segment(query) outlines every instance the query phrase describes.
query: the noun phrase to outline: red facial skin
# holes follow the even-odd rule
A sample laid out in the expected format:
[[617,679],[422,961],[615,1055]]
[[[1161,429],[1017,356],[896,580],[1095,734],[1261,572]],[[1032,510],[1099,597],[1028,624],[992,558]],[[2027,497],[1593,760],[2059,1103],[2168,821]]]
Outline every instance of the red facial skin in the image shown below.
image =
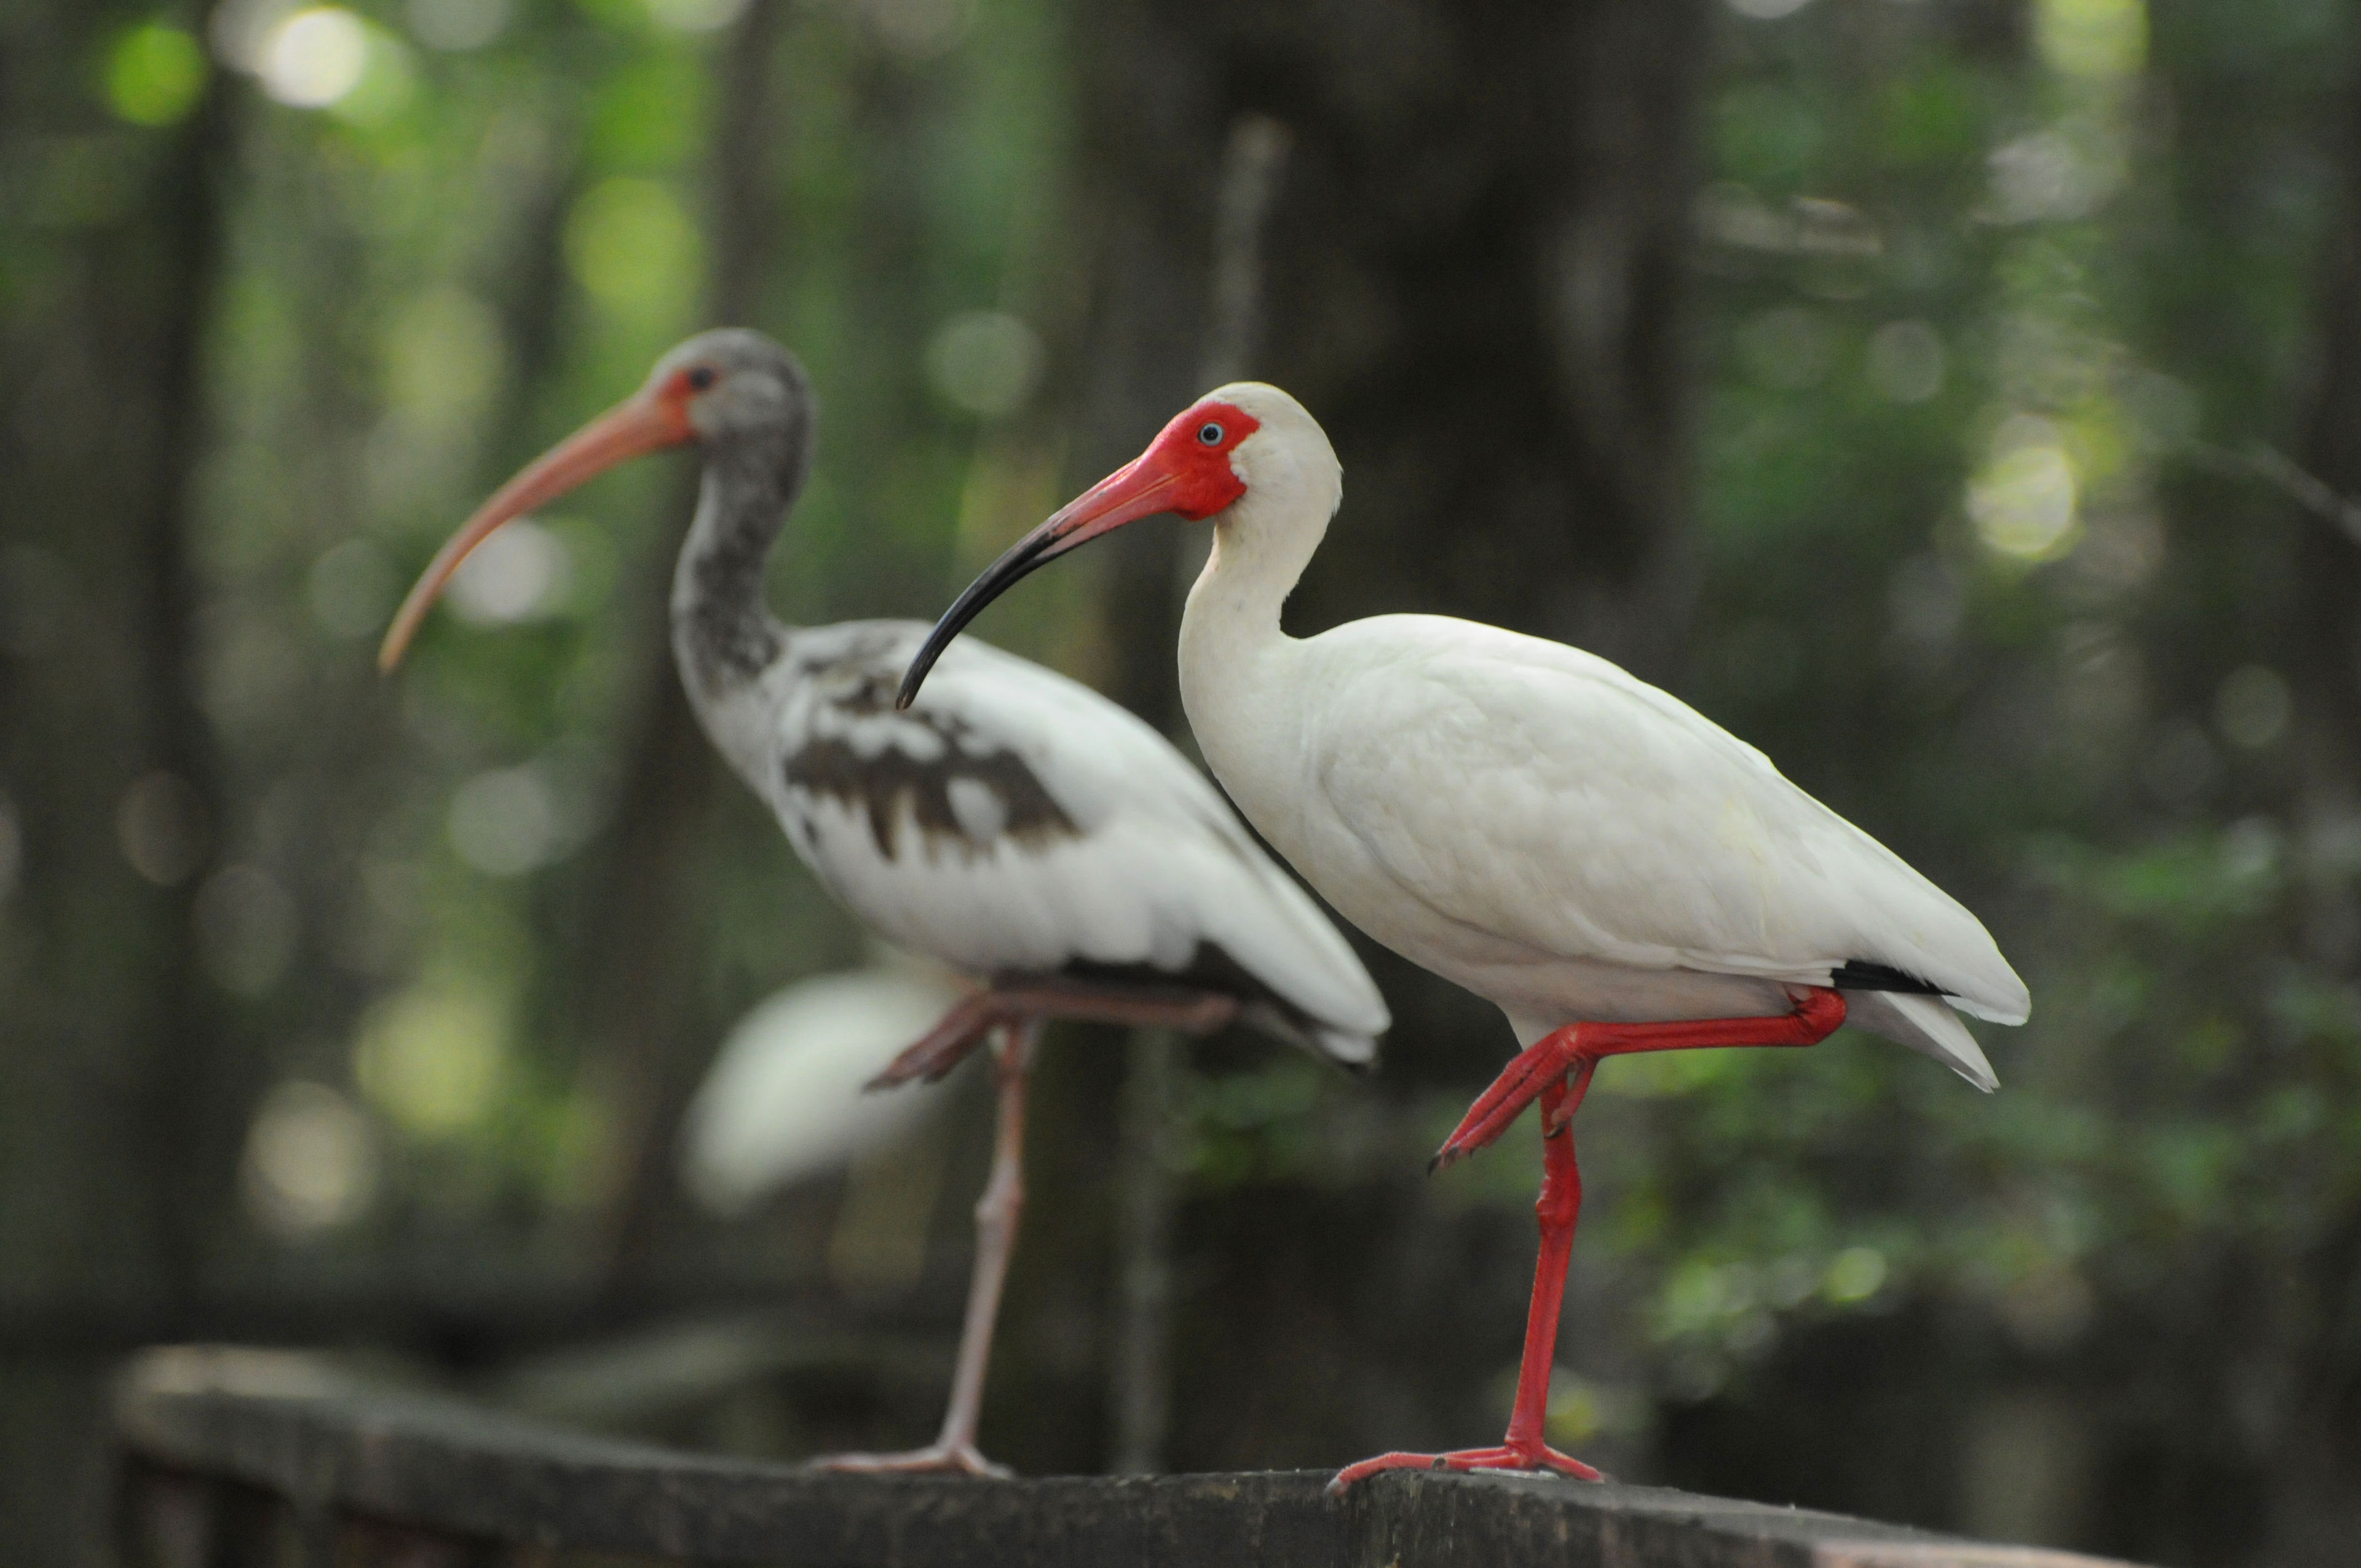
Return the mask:
[[[1048,559],[1134,520],[1168,511],[1200,521],[1228,508],[1246,492],[1235,471],[1231,458],[1238,444],[1259,428],[1259,422],[1232,404],[1207,399],[1174,418],[1138,457],[1069,503],[1010,552],[1011,557],[1036,540],[1045,544],[1035,559]],[[1202,435],[1218,433],[1210,443]]]
[[[1176,476],[1168,510],[1190,521],[1202,521],[1227,509],[1244,495],[1246,488],[1235,473],[1230,457],[1238,444],[1259,429],[1259,422],[1230,403],[1207,399],[1170,421],[1134,466]],[[1219,438],[1208,444],[1202,434],[1218,426]]]

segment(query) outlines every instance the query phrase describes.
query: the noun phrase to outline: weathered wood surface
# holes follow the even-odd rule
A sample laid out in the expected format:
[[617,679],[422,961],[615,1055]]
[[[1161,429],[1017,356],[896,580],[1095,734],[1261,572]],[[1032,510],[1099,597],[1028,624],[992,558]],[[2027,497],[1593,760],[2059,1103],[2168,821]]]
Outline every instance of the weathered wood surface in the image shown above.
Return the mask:
[[266,1353],[178,1349],[148,1353],[125,1374],[115,1412],[125,1453],[122,1515],[126,1568],[243,1568],[247,1565],[592,1568],[662,1563],[774,1564],[782,1568],[1430,1568],[1545,1564],[1560,1568],[2100,1568],[2098,1560],[2043,1550],[1982,1545],[1837,1516],[1630,1486],[1417,1474],[1384,1475],[1339,1500],[1324,1496],[1325,1472],[994,1481],[836,1476],[611,1441],[500,1416],[456,1401],[338,1385],[299,1360]]

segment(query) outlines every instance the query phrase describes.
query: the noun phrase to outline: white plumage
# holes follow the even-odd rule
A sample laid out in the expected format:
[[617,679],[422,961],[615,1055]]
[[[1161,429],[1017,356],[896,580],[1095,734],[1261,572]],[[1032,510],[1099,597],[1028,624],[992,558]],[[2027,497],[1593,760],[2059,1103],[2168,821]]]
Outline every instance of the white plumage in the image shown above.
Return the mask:
[[[1524,1044],[1575,1020],[1644,1022],[1784,1014],[1784,983],[1827,986],[1846,964],[1896,971],[1981,1018],[2021,1023],[2029,1005],[2026,990],[1975,917],[1880,844],[1787,781],[1763,755],[1675,698],[1594,655],[1560,644],[1448,617],[1393,615],[1351,622],[1302,641],[1279,630],[1279,606],[1318,545],[1341,499],[1341,472],[1323,432],[1278,389],[1245,383],[1208,395],[1258,422],[1228,456],[1244,491],[1217,522],[1214,552],[1188,601],[1180,648],[1183,700],[1208,762],[1249,820],[1336,908],[1385,945],[1500,1004]],[[1984,1089],[1995,1081],[1982,1053],[1946,1007],[1900,991],[1845,989],[1852,1020],[1944,1060]]]
[[[379,654],[390,671],[460,562],[499,528],[630,456],[695,441],[706,456],[701,499],[674,573],[672,639],[685,689],[708,735],[781,823],[798,853],[854,914],[889,941],[962,971],[981,985],[923,1018],[914,1001],[901,1050],[870,1077],[877,1084],[936,1079],[989,1036],[999,1088],[994,1172],[980,1207],[974,1281],[946,1421],[937,1443],[906,1454],[835,1456],[851,1468],[991,1470],[973,1442],[985,1365],[1021,1201],[1025,1080],[1039,1024],[1060,1016],[1207,1030],[1237,1016],[1344,1063],[1367,1064],[1389,1019],[1382,999],[1344,939],[1306,894],[1266,857],[1203,776],[1149,728],[1084,686],[981,645],[960,651],[928,704],[895,712],[895,685],[928,628],[884,620],[796,630],[777,623],[763,604],[763,567],[809,465],[813,402],[801,367],[774,342],[729,328],[694,337],[664,356],[638,394],[576,433],[510,480],[446,542],[398,612]],[[842,1102],[846,1067],[817,1017],[783,1003],[733,1044],[693,1119],[691,1175],[719,1202],[738,1201],[788,1160],[853,1135],[861,1113]],[[785,1025],[815,1032],[809,1056],[780,1052],[759,1039]],[[885,1026],[873,1009],[854,1036]]]
[[[1345,915],[1390,948],[1501,1005],[1524,1044],[1573,1019],[1636,1022],[1781,1014],[1787,1003],[1776,982],[1827,986],[1845,963],[1874,964],[1932,984],[1973,1015],[2015,1024],[2026,1016],[2026,992],[1976,919],[1885,848],[1784,778],[1761,752],[1611,663],[1574,648],[1455,619],[1397,615],[1356,621],[1302,641],[1279,639],[1234,662],[1238,630],[1192,605],[1185,693],[1212,763],[1256,825]],[[1852,1020],[1945,1060],[1985,1090],[1996,1082],[1981,1049],[1944,1008],[1894,992],[1847,991]],[[1301,741],[1285,749],[1230,743],[1226,719],[1250,707],[1259,724],[1292,730]]]
[[880,967],[805,980],[770,995],[745,1014],[726,1036],[683,1119],[680,1164],[686,1187],[701,1206],[719,1216],[733,1217],[795,1181],[840,1167],[865,1150],[911,1135],[939,1104],[947,1084],[914,1084],[892,1094],[864,1093],[866,1083],[959,1001],[959,991],[943,979],[908,967]]
[[902,691],[915,696],[935,655],[985,603],[1032,569],[1098,534],[1159,511],[1213,521],[1214,548],[1187,602],[1178,651],[1183,703],[1208,764],[1246,817],[1340,912],[1389,948],[1500,1005],[1523,1047],[1443,1147],[1444,1164],[1483,1146],[1536,1100],[1543,1119],[1543,1245],[1510,1427],[1501,1445],[1436,1454],[1389,1453],[1340,1471],[1335,1487],[1390,1468],[1543,1469],[1595,1479],[1598,1473],[1545,1443],[1543,1423],[1568,1254],[1581,1200],[1571,1122],[1602,1058],[1629,1051],[1815,1043],[1846,1018],[1937,1058],[1988,1091],[1995,1075],[1953,1009],[2010,1024],[2027,1016],[2027,992],[1976,918],[1884,848],[1784,779],[1765,757],[1668,695],[1579,650],[1459,620],[1400,614],[1356,621],[1300,641],[1281,630],[1280,611],[1342,500],[1341,468],[1320,426],[1285,392],[1250,382],[1221,388],[1173,420],[1143,454],[1021,540],[958,599],[914,662]]
[[929,629],[919,622],[862,621],[786,632],[786,651],[759,680],[707,708],[706,725],[739,773],[773,808],[797,851],[845,904],[887,940],[977,976],[1103,972],[1210,981],[1241,991],[1254,1022],[1346,1063],[1366,1064],[1389,1020],[1384,1003],[1347,943],[1297,884],[1266,857],[1205,777],[1147,724],[1084,686],[1027,661],[972,641],[954,650],[915,709],[895,712],[890,694]]

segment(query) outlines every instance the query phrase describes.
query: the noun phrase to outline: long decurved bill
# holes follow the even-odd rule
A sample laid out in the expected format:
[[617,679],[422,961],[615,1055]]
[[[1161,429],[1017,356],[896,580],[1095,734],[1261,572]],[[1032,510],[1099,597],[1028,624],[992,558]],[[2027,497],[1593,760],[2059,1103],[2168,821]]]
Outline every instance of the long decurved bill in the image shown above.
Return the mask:
[[982,610],[1014,584],[1049,561],[1123,524],[1170,510],[1180,474],[1151,462],[1152,451],[1100,481],[1009,548],[961,594],[937,624],[907,670],[895,702],[898,708],[906,709],[916,698],[927,676],[946,648]]
[[600,473],[635,456],[686,442],[695,434],[681,400],[656,393],[642,393],[590,422],[511,477],[446,541],[404,599],[381,644],[378,661],[381,672],[390,673],[400,663],[429,609],[467,555],[500,526],[569,491]]

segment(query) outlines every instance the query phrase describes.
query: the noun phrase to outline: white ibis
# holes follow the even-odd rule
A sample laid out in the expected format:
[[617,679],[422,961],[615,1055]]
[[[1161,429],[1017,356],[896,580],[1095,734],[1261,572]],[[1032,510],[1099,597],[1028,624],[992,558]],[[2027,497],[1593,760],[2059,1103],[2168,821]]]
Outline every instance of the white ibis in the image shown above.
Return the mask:
[[1389,1018],[1380,995],[1341,935],[1300,887],[1261,852],[1214,787],[1147,724],[1071,680],[980,643],[946,661],[925,705],[897,709],[895,683],[928,632],[922,623],[876,620],[791,630],[764,609],[764,562],[807,472],[814,406],[801,367],[758,333],[726,328],[696,336],[664,356],[639,393],[564,441],[506,483],[445,544],[396,615],[379,658],[391,670],[459,562],[496,529],[633,455],[694,442],[705,455],[702,493],[675,570],[671,603],[674,651],[690,702],[712,741],[779,820],[795,850],[843,904],[887,940],[982,982],[873,1080],[877,1087],[940,1077],[988,1036],[994,1040],[1000,1121],[993,1173],[977,1211],[978,1247],[952,1395],[938,1442],[903,1454],[832,1456],[838,1468],[1005,1473],[983,1460],[973,1442],[991,1339],[1020,1207],[1024,1091],[1039,1024],[1053,1017],[1209,1032],[1236,1018],[1348,1066],[1367,1065]]
[[1322,429],[1291,396],[1264,384],[1231,384],[1176,416],[1139,457],[1062,509],[990,566],[948,611],[906,675],[904,700],[917,694],[932,660],[990,600],[1041,564],[1122,524],[1163,511],[1213,523],[1213,551],[1188,599],[1178,648],[1183,703],[1208,764],[1251,823],[1345,916],[1392,949],[1499,1005],[1522,1047],[1435,1157],[1440,1167],[1483,1147],[1538,1098],[1545,1130],[1540,1254],[1513,1414],[1500,1446],[1435,1454],[1392,1453],[1346,1467],[1334,1486],[1390,1468],[1548,1470],[1595,1480],[1597,1472],[1543,1442],[1543,1418],[1580,1188],[1570,1124],[1600,1059],[1612,1054],[1721,1046],[1812,1045],[1850,1020],[1941,1060],[1983,1090],[1997,1081],[1954,1009],[2004,1024],[2027,1017],[2028,993],[1977,919],[1890,851],[1784,779],[1761,752],[1609,662],[1561,644],[1455,619],[1400,614],[1354,621],[1301,641],[1282,632],[1279,611],[1340,506],[1342,469]]

